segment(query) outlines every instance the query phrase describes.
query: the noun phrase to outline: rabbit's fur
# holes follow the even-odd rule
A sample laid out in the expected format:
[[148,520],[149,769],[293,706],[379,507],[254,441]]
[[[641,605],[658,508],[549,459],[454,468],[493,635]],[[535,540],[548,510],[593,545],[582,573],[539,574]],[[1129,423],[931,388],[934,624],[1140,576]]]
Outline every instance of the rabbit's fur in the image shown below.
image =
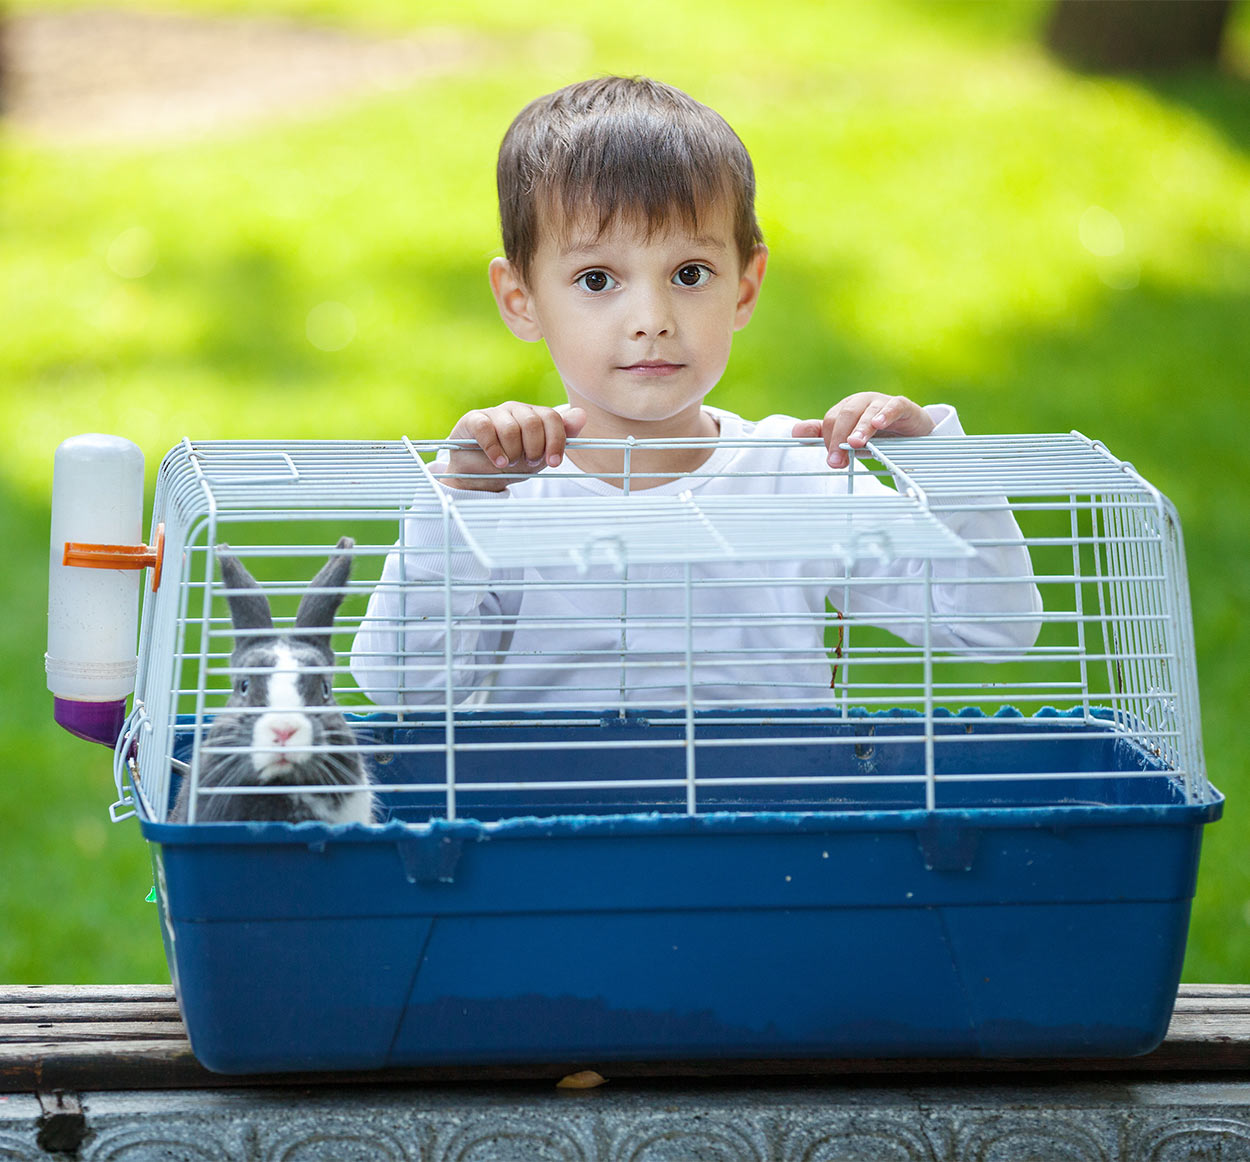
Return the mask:
[[[351,729],[339,711],[332,695],[332,669],[336,661],[329,634],[351,567],[352,540],[344,536],[301,600],[292,631],[276,633],[267,597],[241,562],[228,552],[217,552],[223,583],[232,592],[227,595],[235,630],[254,631],[237,636],[229,664],[237,671],[227,705],[215,717],[205,737],[205,746],[238,748],[229,753],[202,753],[199,787],[261,786],[368,785],[370,780]],[[373,792],[216,795],[198,796],[196,822],[313,820],[335,824],[373,822],[375,806]],[[190,777],[185,777],[170,819],[185,822],[189,813]]]

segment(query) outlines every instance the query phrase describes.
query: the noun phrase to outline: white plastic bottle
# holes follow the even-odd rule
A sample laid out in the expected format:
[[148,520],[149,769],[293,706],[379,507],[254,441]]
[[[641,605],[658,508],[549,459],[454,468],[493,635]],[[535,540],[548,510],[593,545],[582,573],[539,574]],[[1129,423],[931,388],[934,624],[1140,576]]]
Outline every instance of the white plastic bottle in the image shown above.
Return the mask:
[[55,719],[73,734],[112,746],[124,723],[126,698],[133,692],[137,665],[138,596],[141,568],[92,568],[64,564],[65,543],[134,547],[141,544],[144,488],[143,452],[129,440],[111,435],[87,434],[66,439],[55,451],[49,581],[48,646],[45,661],[48,687],[55,697]]

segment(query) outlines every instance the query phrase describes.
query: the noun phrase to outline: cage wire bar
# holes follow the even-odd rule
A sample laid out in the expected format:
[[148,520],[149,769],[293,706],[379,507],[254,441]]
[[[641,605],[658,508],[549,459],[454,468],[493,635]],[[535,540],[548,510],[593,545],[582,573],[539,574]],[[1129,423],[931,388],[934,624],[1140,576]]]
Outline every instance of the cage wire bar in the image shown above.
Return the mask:
[[[167,455],[158,476],[154,518],[166,523],[165,580],[143,603],[137,693],[115,759],[119,818],[140,798],[149,819],[166,819],[173,775],[198,781],[207,724],[225,700],[233,632],[215,573],[216,545],[226,540],[274,600],[277,627],[341,534],[354,536],[357,571],[336,630],[341,643],[357,629],[385,557],[398,552],[400,589],[438,592],[437,615],[402,623],[397,640],[426,644],[369,660],[373,671],[394,676],[392,697],[366,701],[340,655],[334,684],[345,709],[361,714],[359,749],[376,764],[404,756],[432,756],[440,775],[391,784],[387,794],[440,803],[446,819],[458,818],[464,799],[515,791],[618,794],[622,813],[671,792],[689,815],[704,810],[700,795],[776,785],[828,794],[874,779],[920,788],[928,811],[943,809],[942,786],[989,779],[1098,780],[1103,772],[1082,770],[984,774],[951,768],[946,756],[970,748],[1056,739],[1074,722],[1092,736],[1141,747],[1152,760],[1140,775],[1176,781],[1189,802],[1211,802],[1202,756],[1190,613],[1179,524],[1168,500],[1104,445],[1073,434],[876,440],[851,460],[846,496],[653,494],[632,464],[640,450],[761,445],[761,441],[570,441],[570,447],[620,452],[619,494],[581,498],[453,499],[429,467],[449,441],[182,442]],[[1042,636],[1033,648],[937,649],[934,643],[934,568],[994,546],[956,533],[964,514],[1008,508],[1021,524],[1043,598]],[[760,608],[741,615],[742,628],[759,638],[800,616],[767,609],[771,565],[782,560],[797,570],[788,584],[822,585],[841,602],[804,616],[822,634],[829,686],[794,685],[793,673],[816,668],[811,651],[754,645],[722,660],[700,645],[717,626],[699,602],[714,591],[743,590]],[[557,595],[572,586],[602,613],[569,612],[529,627],[557,643],[534,663],[559,663],[568,687],[538,687],[504,674],[498,658],[518,631],[515,615],[467,608],[486,574],[503,604],[536,587]],[[781,777],[764,770],[720,767],[715,755],[780,745],[812,749],[817,758],[835,749],[922,748],[920,769],[873,775],[870,763]],[[893,618],[919,641],[913,646],[876,628],[870,614],[851,612],[858,592],[878,581],[854,574],[857,562],[889,559],[920,563],[899,585],[917,588],[918,612]],[[548,776],[517,781],[463,774],[457,762],[528,751],[551,756]],[[596,778],[595,759],[610,747],[629,750],[638,773]],[[719,661],[750,675],[710,693],[700,687],[700,667]],[[649,737],[602,738],[604,714],[655,725]],[[405,539],[414,512],[441,529],[438,545],[413,546]],[[560,634],[592,632],[602,642],[565,659],[557,648]],[[954,730],[968,710],[997,716],[990,735]],[[489,634],[500,649],[457,650],[457,635]],[[657,755],[679,752],[681,769],[649,774]],[[871,474],[894,485],[888,496],[855,487]],[[855,725],[856,734],[821,734],[830,717]],[[415,568],[432,551],[441,562],[436,581]],[[528,731],[539,724],[568,730],[560,739]],[[819,441],[776,440],[775,447],[819,447]],[[965,579],[969,587],[1029,578]],[[820,458],[797,475],[828,473]],[[761,728],[757,738],[731,732],[744,724]],[[976,624],[976,611],[944,618]],[[760,690],[782,695],[761,704]]]
[[1041,510],[1045,502],[1023,500],[1053,494],[1060,481],[1069,488],[1067,503],[1070,511],[1076,629],[1084,714],[1091,713],[1087,663],[1095,658],[1086,649],[1078,517],[1087,510],[1099,606],[1097,622],[1104,630],[1107,694],[1117,727],[1136,736],[1184,781],[1188,802],[1209,801],[1202,751],[1191,615],[1179,520],[1171,503],[1127,462],[1116,459],[1104,445],[1073,431],[1070,438],[1022,436],[974,436],[960,441],[968,454],[957,458],[946,448],[917,439],[875,442],[873,453],[901,481],[912,481],[932,495],[936,512],[955,510],[960,495],[1003,492],[1017,499],[1012,511]]

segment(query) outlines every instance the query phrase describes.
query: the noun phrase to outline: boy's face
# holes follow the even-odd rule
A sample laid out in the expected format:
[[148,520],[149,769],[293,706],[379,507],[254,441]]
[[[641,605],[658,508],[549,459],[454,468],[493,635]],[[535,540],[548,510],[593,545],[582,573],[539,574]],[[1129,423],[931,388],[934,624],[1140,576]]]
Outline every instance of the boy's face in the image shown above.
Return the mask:
[[643,431],[651,435],[696,434],[703,399],[721,377],[728,362],[733,334],[747,324],[757,301],[767,256],[762,245],[742,264],[735,244],[730,211],[719,208],[703,216],[696,232],[682,222],[649,237],[631,221],[617,221],[598,238],[595,230],[574,222],[566,229],[543,232],[526,284],[521,282],[511,265],[501,258],[492,263],[491,280],[503,319],[520,339],[545,340],[572,404],[588,411],[587,433],[604,435]]

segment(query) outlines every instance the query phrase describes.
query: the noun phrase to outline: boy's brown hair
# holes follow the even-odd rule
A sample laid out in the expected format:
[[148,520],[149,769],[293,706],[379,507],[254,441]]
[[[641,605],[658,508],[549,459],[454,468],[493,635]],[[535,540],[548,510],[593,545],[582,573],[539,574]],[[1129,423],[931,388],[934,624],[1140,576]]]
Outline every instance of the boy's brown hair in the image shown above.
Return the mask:
[[697,230],[700,215],[716,204],[728,204],[733,214],[735,241],[743,264],[762,239],[754,208],[755,178],[748,151],[722,116],[675,88],[646,78],[607,76],[574,84],[529,103],[514,120],[500,145],[497,178],[504,249],[523,281],[527,279],[539,241],[542,214],[557,215],[569,223],[589,215],[601,234],[620,216],[636,222],[652,235],[677,215],[693,230]]

